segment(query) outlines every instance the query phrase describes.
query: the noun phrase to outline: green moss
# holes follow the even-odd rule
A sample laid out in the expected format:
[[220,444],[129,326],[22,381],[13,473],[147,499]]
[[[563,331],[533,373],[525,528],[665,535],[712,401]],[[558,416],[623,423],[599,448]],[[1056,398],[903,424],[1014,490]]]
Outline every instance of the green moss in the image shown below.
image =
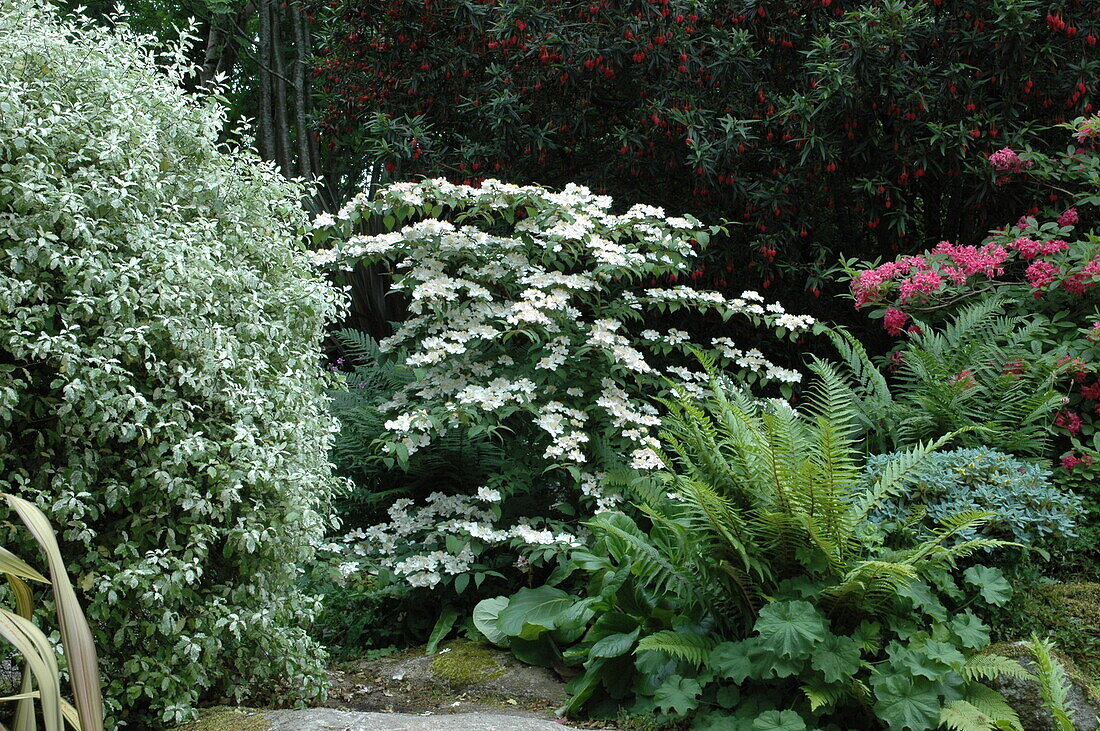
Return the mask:
[[431,665],[432,671],[443,680],[455,687],[461,687],[487,681],[503,675],[505,671],[491,651],[482,645],[464,640],[456,640],[448,645],[433,658]]
[[229,707],[220,707],[203,710],[197,721],[177,727],[177,731],[267,731],[272,727],[260,710],[253,709]]

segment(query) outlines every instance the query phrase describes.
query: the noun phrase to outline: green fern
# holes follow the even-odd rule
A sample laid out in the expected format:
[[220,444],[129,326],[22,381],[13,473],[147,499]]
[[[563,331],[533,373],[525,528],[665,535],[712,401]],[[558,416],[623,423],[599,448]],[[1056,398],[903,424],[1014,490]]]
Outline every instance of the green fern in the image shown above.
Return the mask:
[[638,644],[637,650],[652,650],[666,653],[676,658],[698,666],[704,663],[715,644],[713,640],[706,636],[695,633],[672,630],[664,630],[643,637]]
[[[825,331],[842,360],[846,382],[858,411],[857,421],[875,452],[893,451],[900,446],[923,442],[954,432],[961,434],[960,446],[974,446],[977,442],[1009,453],[1044,454],[1049,442],[1048,420],[1061,401],[1053,385],[1060,372],[1056,354],[1039,356],[1032,344],[1046,336],[1044,327],[1023,317],[1003,316],[1004,298],[990,297],[963,308],[938,332],[922,322],[899,351],[901,359],[891,386],[856,339],[841,327]],[[981,426],[981,432],[970,433],[962,430]]]
[[1030,646],[1036,665],[1036,676],[1039,682],[1040,690],[1046,708],[1051,714],[1055,729],[1059,731],[1074,731],[1075,727],[1068,706],[1068,694],[1070,687],[1063,667],[1052,657],[1053,643],[1048,639],[1041,639],[1036,635],[1032,635]]

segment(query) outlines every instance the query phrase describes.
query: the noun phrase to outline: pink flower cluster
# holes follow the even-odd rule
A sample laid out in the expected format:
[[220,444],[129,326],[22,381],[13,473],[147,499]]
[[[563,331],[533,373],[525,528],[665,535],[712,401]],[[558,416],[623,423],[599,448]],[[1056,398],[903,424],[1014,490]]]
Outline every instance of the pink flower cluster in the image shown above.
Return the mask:
[[1071,207],[1065,211],[1058,217],[1057,222],[1060,227],[1075,225],[1079,220],[1079,216],[1075,207]]
[[1086,336],[1087,339],[1093,342],[1100,342],[1100,321],[1093,324],[1091,329]]
[[1018,173],[1032,166],[1032,162],[1022,160],[1017,153],[1010,148],[1006,147],[989,155],[989,161],[996,171]]
[[881,286],[900,277],[906,276],[916,269],[928,268],[925,257],[919,256],[906,256],[892,262],[886,262],[878,267],[861,272],[851,283],[851,287],[855,300],[855,305],[857,309],[871,302],[877,301],[881,294]]
[[1045,242],[1038,241],[1025,237],[1021,237],[1013,241],[1009,246],[1019,252],[1021,256],[1025,261],[1029,261],[1040,255],[1050,255],[1068,250],[1069,246],[1064,240],[1056,240]]
[[956,246],[947,241],[943,241],[936,246],[932,253],[946,255],[953,263],[942,270],[957,284],[962,284],[972,275],[981,273],[990,278],[1002,275],[1004,271],[1003,265],[1010,253],[1001,245],[987,244],[980,248],[973,246]]
[[1061,411],[1056,416],[1054,426],[1063,428],[1072,435],[1076,435],[1080,432],[1083,421],[1079,414],[1069,411]]
[[1086,264],[1082,269],[1072,274],[1065,279],[1063,285],[1066,290],[1072,294],[1079,295],[1083,294],[1089,289],[1095,286],[1100,279],[1100,256],[1097,256]]
[[[1030,286],[1035,290],[1039,290],[1056,280],[1062,269],[1044,260],[1038,260],[1030,264],[1025,272],[1026,277]],[[1036,292],[1034,296],[1038,297],[1040,293]]]
[[1100,138],[1100,116],[1095,116],[1088,119],[1084,120],[1080,127],[1076,131],[1075,136],[1078,142],[1083,142],[1089,139]]
[[883,324],[888,333],[893,336],[900,335],[909,319],[909,316],[901,310],[894,308],[890,308],[886,310]]
[[1077,457],[1075,453],[1071,451],[1062,457],[1060,461],[1062,467],[1067,470],[1071,470],[1078,465],[1081,464],[1088,466],[1092,464],[1092,459],[1090,455],[1082,455],[1081,457]]

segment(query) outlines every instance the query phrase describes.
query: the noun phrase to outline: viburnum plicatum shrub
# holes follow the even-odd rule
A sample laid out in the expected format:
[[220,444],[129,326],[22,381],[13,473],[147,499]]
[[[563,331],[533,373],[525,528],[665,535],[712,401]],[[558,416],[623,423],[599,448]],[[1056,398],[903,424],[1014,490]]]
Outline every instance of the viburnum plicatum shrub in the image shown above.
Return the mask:
[[[1069,148],[1054,157],[1031,151],[1002,148],[989,157],[988,164],[998,184],[1006,185],[1024,176],[1059,193],[1053,205],[1031,207],[1014,224],[992,231],[981,245],[960,245],[945,241],[922,253],[852,270],[851,289],[856,307],[867,309],[872,317],[881,317],[886,331],[897,336],[914,326],[911,318],[937,323],[965,302],[994,294],[1009,301],[1010,314],[1026,316],[1051,334],[1034,344],[1037,356],[1064,348],[1064,404],[1054,418],[1050,428],[1066,437],[1062,445],[1081,449],[1080,439],[1097,435],[1100,421],[1100,238],[1093,227],[1100,199],[1100,117],[1079,118],[1064,126],[1073,132]],[[1062,448],[1062,467],[1072,470],[1081,456]]]
[[176,52],[165,59],[128,29],[106,30],[59,21],[44,3],[14,0],[0,4],[0,489],[35,501],[56,525],[102,656],[110,726],[146,729],[189,718],[203,698],[309,698],[323,694],[324,652],[305,632],[317,602],[296,590],[299,564],[309,559],[326,523],[318,511],[334,488],[327,456],[334,429],[318,364],[320,337],[342,308],[338,294],[314,274],[303,244],[308,222],[298,203],[303,192],[251,153],[217,144],[227,117],[217,102],[189,95],[177,86],[187,74]]
[[[1019,182],[994,200],[983,157],[1007,145],[1048,148],[1061,142],[1048,126],[1094,110],[1100,67],[1100,6],[1092,2],[1041,3],[1034,0],[786,0],[644,0],[514,0],[509,2],[394,0],[315,0],[312,14],[321,35],[314,75],[322,146],[386,165],[397,179],[443,175],[456,182],[493,177],[516,183],[585,184],[624,203],[647,202],[715,221],[728,216],[748,225],[730,229],[733,242],[708,250],[702,280],[712,287],[758,286],[773,279],[777,269],[830,266],[836,252],[872,258],[941,238],[970,244],[1029,201],[1035,187]],[[376,114],[390,121],[386,147],[368,144],[380,128]]]
[[[432,179],[386,186],[373,199],[364,193],[354,198],[336,215],[317,219],[315,263],[328,269],[370,264],[392,275],[394,290],[406,297],[409,316],[379,346],[413,369],[415,377],[379,408],[387,420],[376,449],[391,462],[402,463],[446,434],[458,431],[499,438],[513,458],[529,466],[528,475],[491,480],[475,501],[454,498],[458,521],[432,497],[431,520],[408,518],[406,502],[393,507],[393,522],[367,534],[369,550],[388,545],[389,565],[413,582],[432,586],[470,564],[446,565],[439,560],[397,563],[394,543],[444,550],[422,534],[426,528],[484,542],[521,541],[538,545],[570,544],[570,535],[531,534],[531,526],[501,525],[502,512],[489,509],[493,503],[528,504],[538,518],[550,517],[552,506],[568,505],[563,515],[583,516],[611,508],[619,499],[608,487],[607,473],[622,465],[645,471],[660,467],[655,433],[660,421],[654,400],[675,384],[700,393],[706,378],[690,351],[697,348],[746,382],[775,381],[787,396],[802,375],[770,362],[761,351],[721,336],[695,344],[686,332],[657,324],[667,313],[690,312],[725,322],[734,317],[782,337],[797,336],[813,324],[813,318],[791,314],[751,290],[733,298],[687,286],[655,287],[655,278],[686,276],[716,227],[705,228],[693,217],[670,217],[658,208],[638,204],[617,215],[610,198],[571,184],[561,191],[485,180],[478,188]],[[388,232],[356,235],[365,222],[380,220]]]

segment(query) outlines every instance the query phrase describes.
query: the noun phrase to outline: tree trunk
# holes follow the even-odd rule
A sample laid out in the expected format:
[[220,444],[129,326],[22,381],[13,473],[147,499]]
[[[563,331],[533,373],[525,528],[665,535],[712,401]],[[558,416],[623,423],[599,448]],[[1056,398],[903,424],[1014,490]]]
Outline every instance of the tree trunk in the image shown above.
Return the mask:
[[259,21],[260,67],[259,72],[260,94],[259,130],[260,134],[260,155],[266,160],[277,160],[276,139],[274,124],[274,109],[272,75],[271,71],[272,67],[274,40],[272,24],[272,0],[259,0]]
[[282,13],[279,7],[272,5],[272,55],[274,60],[275,116],[276,140],[279,165],[284,176],[289,178],[294,176],[294,169],[292,165],[292,159],[288,113],[287,81],[285,72],[284,51],[282,40]]
[[309,40],[304,11],[298,5],[292,5],[290,10],[297,54],[294,64],[295,110],[295,121],[297,132],[299,175],[308,180],[312,180],[315,174],[314,156],[311,144],[312,131],[308,122],[308,108],[310,89],[307,73],[307,65],[309,57]]

